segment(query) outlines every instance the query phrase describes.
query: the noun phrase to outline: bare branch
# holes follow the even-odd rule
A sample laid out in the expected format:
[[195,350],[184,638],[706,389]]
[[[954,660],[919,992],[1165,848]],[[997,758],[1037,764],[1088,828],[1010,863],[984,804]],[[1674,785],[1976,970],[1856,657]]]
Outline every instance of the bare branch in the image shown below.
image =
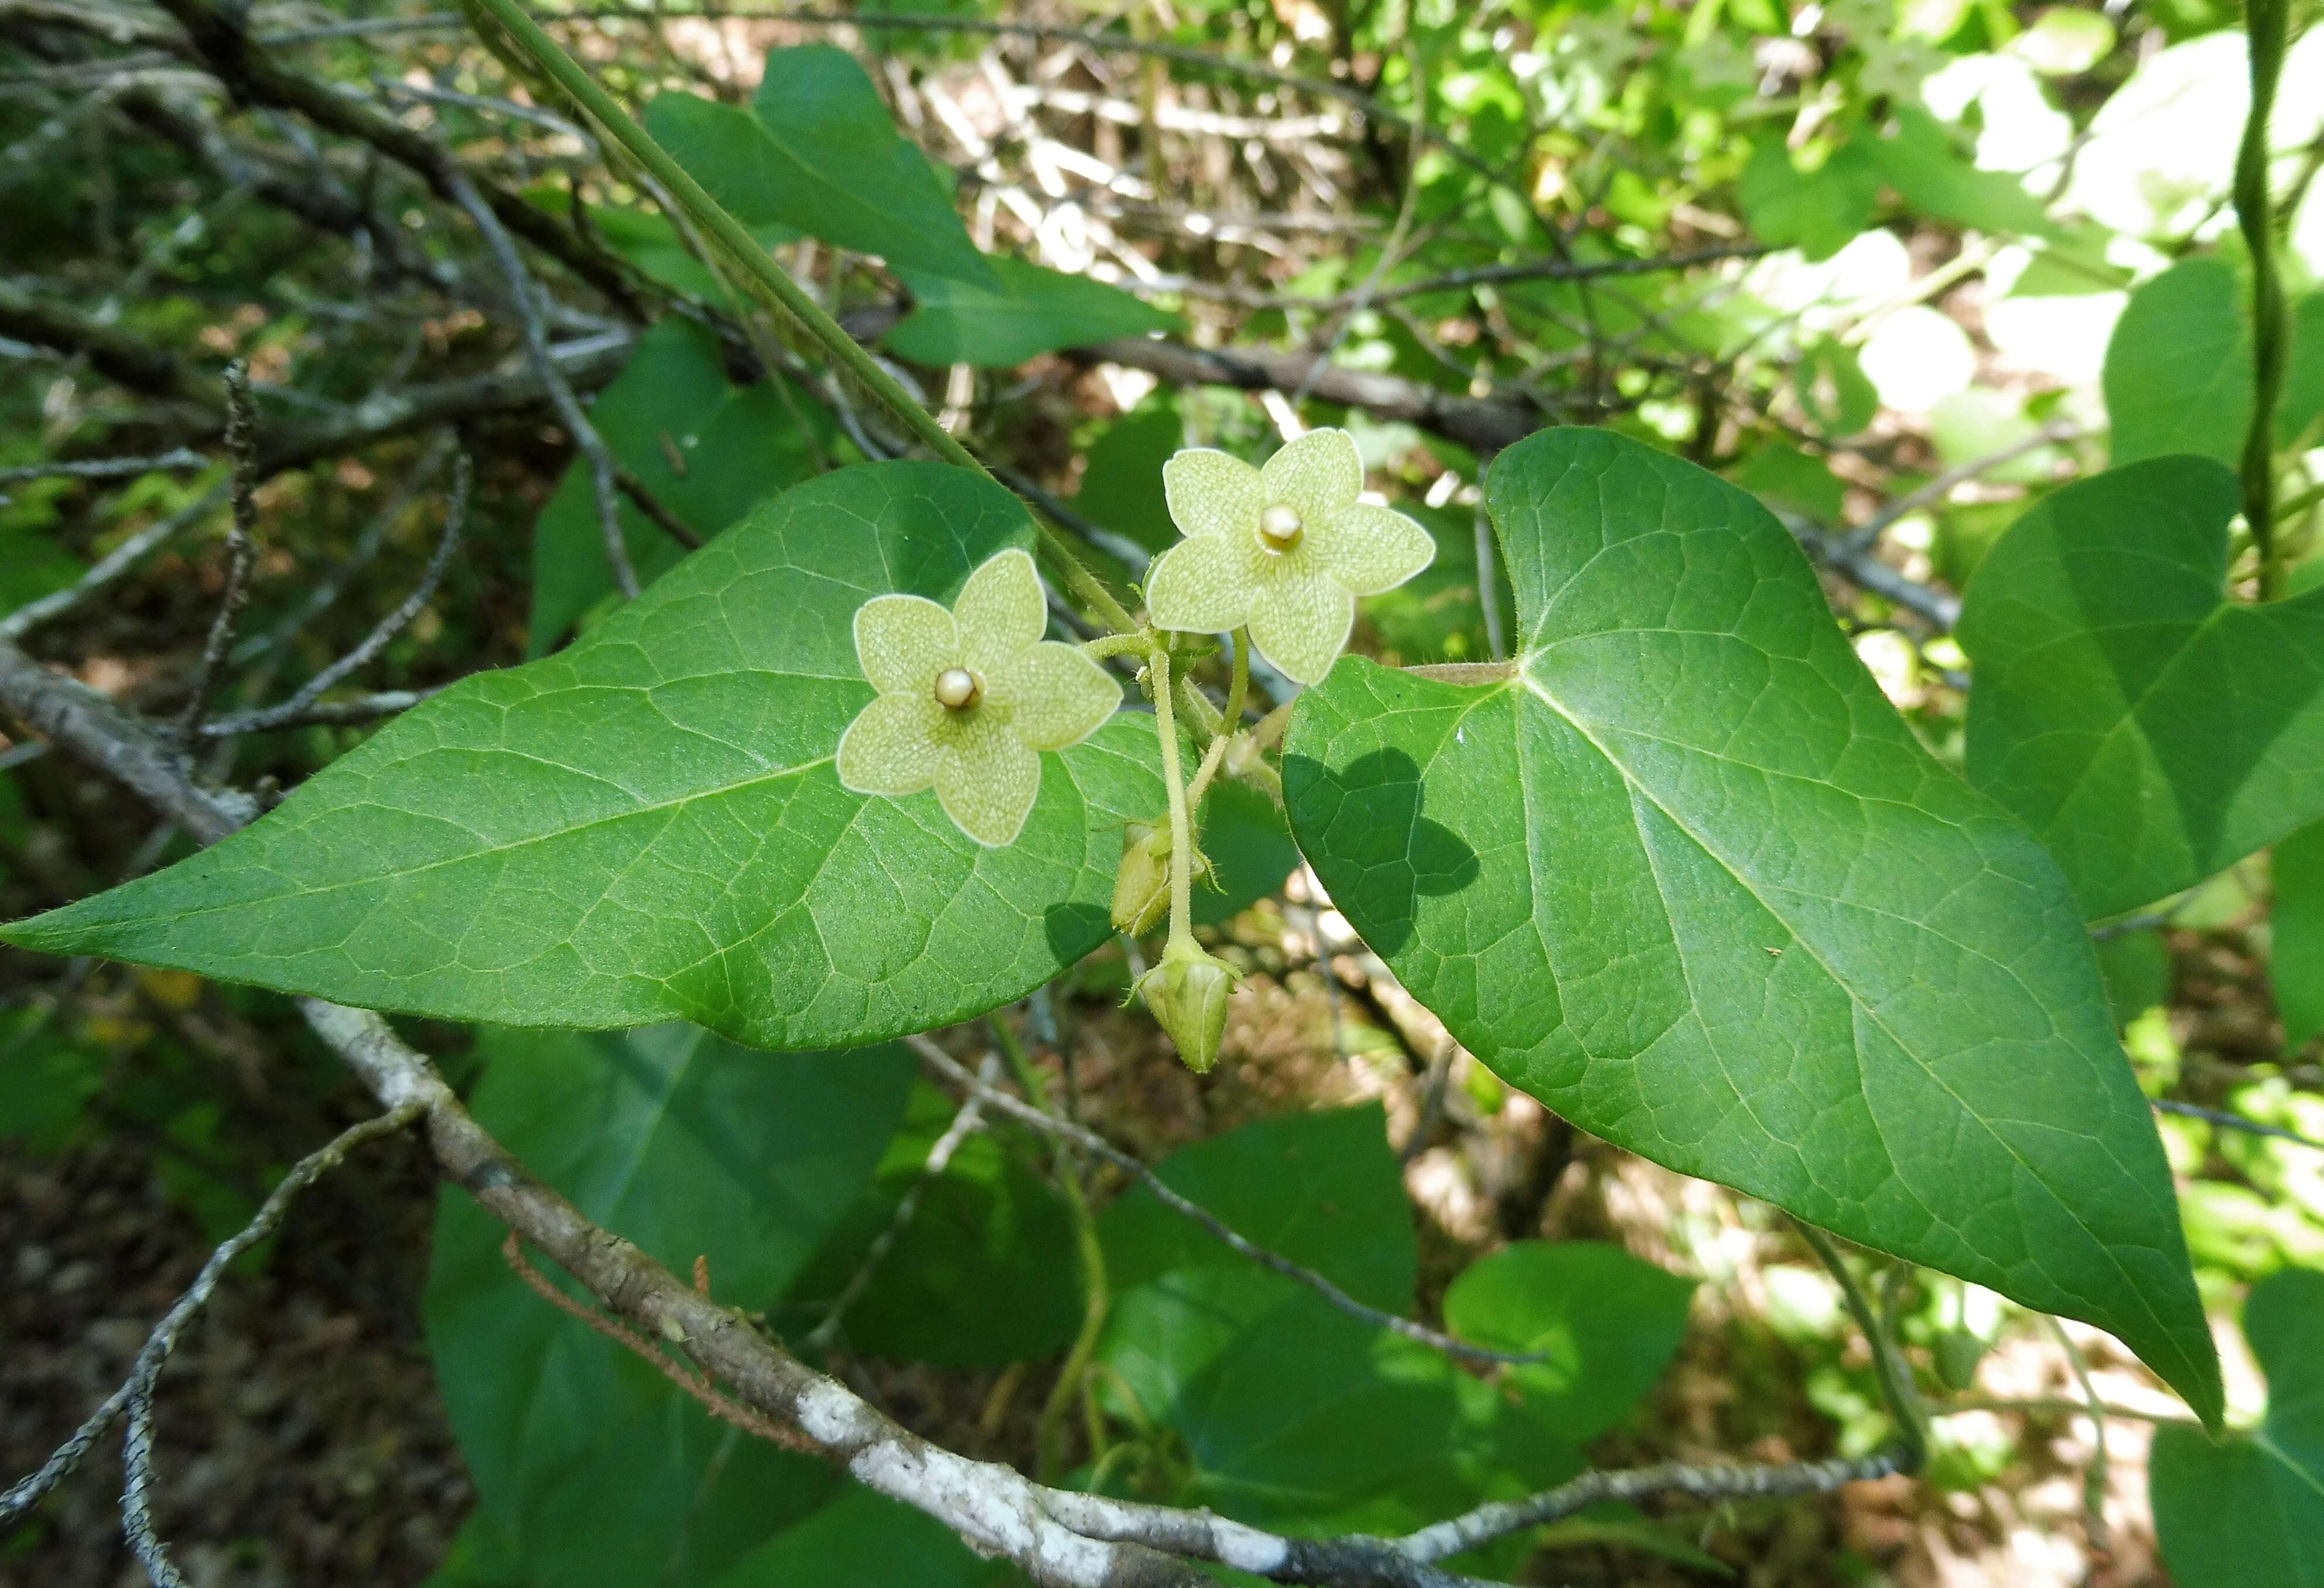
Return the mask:
[[69,1474],[125,1409],[132,1412],[133,1423],[128,1456],[131,1481],[124,1497],[124,1517],[134,1547],[141,1532],[148,1546],[138,1550],[158,1583],[176,1580],[152,1532],[144,1498],[151,1479],[151,1396],[161,1369],[185,1325],[206,1305],[224,1271],[238,1255],[272,1234],[299,1194],[366,1142],[403,1130],[421,1116],[418,1103],[407,1103],[348,1129],[322,1149],[299,1162],[270,1194],[250,1223],[214,1251],[197,1278],[152,1332],[125,1381],[38,1471],[0,1494],[0,1530],[11,1526]]
[[177,729],[180,744],[189,748],[199,735],[237,630],[241,612],[248,599],[256,554],[255,523],[258,463],[254,414],[245,363],[238,361],[227,367],[225,379],[228,407],[226,445],[233,460],[233,513],[228,542],[227,583],[205,645],[194,688]]
[[0,642],[13,643],[33,628],[76,608],[89,597],[119,580],[145,557],[190,525],[199,522],[226,496],[228,486],[222,482],[192,503],[167,516],[122,543],[71,586],[23,606],[0,620]]
[[43,300],[9,281],[0,280],[0,335],[86,360],[92,370],[125,388],[204,414],[214,414],[220,404],[217,392],[174,355],[144,344],[78,309]]
[[51,477],[66,477],[87,481],[107,481],[158,472],[206,469],[211,461],[201,454],[181,447],[163,454],[149,457],[120,457],[50,462],[0,469],[0,486]]
[[242,714],[204,724],[202,734],[207,739],[222,739],[248,733],[308,726],[353,726],[406,711],[450,685],[447,684],[426,689],[380,691],[352,699],[336,702],[318,702],[294,713],[279,707],[262,712]]
[[2290,1142],[2319,1151],[2324,1151],[2324,1143],[2285,1128],[2248,1119],[2235,1114],[2169,1099],[2155,1099],[2152,1105],[2156,1110],[2185,1117],[2200,1119],[2221,1127]]
[[533,372],[547,391],[562,424],[589,464],[604,552],[617,589],[626,598],[636,599],[641,589],[628,553],[619,510],[619,467],[552,359],[531,278],[506,230],[466,177],[455,173],[448,181],[452,196],[482,232],[500,269],[517,309]]
[[[949,1125],[936,1142],[890,1220],[865,1252],[861,1262],[804,1343],[810,1351],[824,1352],[838,1338],[846,1314],[868,1287],[903,1230],[910,1225],[928,1186],[944,1173],[958,1146],[982,1124],[982,1100],[973,1095],[961,1106]],[[998,1057],[988,1057],[978,1077],[988,1084],[999,1076]]]
[[521,1233],[512,1227],[501,1249],[505,1262],[530,1289],[561,1310],[653,1365],[678,1388],[705,1406],[714,1416],[779,1446],[803,1454],[821,1454],[818,1446],[795,1429],[782,1426],[734,1401],[694,1375],[631,1328],[572,1299],[532,1266],[522,1254]]
[[369,663],[424,608],[448,567],[460,540],[467,512],[472,471],[468,456],[463,452],[455,458],[455,479],[439,543],[418,585],[399,606],[381,620],[357,647],[315,675],[286,701],[275,707],[243,713],[200,730],[210,738],[263,730],[306,719],[321,694]]
[[995,1110],[1049,1135],[1063,1139],[1131,1174],[1174,1211],[1193,1221],[1232,1250],[1264,1268],[1304,1284],[1351,1316],[1465,1360],[1499,1364],[1522,1364],[1545,1360],[1544,1353],[1505,1353],[1471,1345],[1407,1318],[1368,1306],[1355,1299],[1325,1277],[1250,1241],[1210,1212],[1168,1186],[1148,1166],[1084,1126],[1056,1117],[982,1081],[924,1035],[905,1039],[931,1068]]

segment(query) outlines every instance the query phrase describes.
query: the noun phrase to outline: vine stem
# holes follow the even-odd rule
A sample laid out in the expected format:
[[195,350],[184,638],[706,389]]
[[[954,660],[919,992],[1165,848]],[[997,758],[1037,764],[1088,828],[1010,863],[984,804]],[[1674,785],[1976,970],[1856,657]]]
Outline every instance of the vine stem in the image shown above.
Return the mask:
[[1916,1472],[1926,1463],[1930,1443],[1925,1411],[1912,1382],[1910,1366],[1903,1361],[1886,1328],[1828,1235],[1818,1227],[1795,1218],[1793,1223],[1841,1289],[1845,1305],[1867,1339],[1882,1393],[1896,1423],[1904,1454],[1900,1470]]
[[[885,407],[940,459],[999,483],[987,468],[821,307],[715,199],[528,14],[518,0],[475,0],[505,29],[511,39],[673,197],[747,274],[751,281],[798,323],[854,381]],[[1066,572],[1068,583],[1111,629],[1135,629],[1132,618],[1051,526],[1036,519],[1045,545]]]
[[2237,158],[2233,189],[2238,220],[2253,265],[2255,329],[2255,400],[2240,466],[2245,517],[2258,559],[2260,595],[2264,601],[2280,595],[2282,582],[2273,501],[2273,422],[2284,373],[2286,333],[2284,296],[2277,266],[2268,174],[2268,127],[2286,50],[2290,0],[2248,0],[2247,21],[2251,92],[2249,111]]
[[1191,865],[1192,836],[1172,703],[1170,658],[1167,646],[1157,640],[1149,654],[1149,665],[1172,832],[1170,867],[1171,915],[1166,953],[1170,950],[1196,951],[1191,930]]
[[1233,636],[1233,671],[1228,702],[1219,731],[1214,737],[1187,791],[1186,800],[1190,812],[1197,812],[1233,738],[1239,731],[1249,688],[1249,638],[1247,630],[1237,630]]

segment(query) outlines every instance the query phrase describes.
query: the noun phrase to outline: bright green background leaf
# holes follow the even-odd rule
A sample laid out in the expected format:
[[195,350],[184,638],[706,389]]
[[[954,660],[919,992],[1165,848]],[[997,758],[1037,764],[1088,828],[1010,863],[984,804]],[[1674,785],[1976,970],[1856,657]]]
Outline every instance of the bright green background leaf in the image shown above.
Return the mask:
[[2224,600],[2229,520],[2241,503],[2236,478],[2208,459],[2168,456],[2122,467],[2058,491],[2029,511],[1989,552],[1966,592],[1959,636],[1977,665],[1966,729],[1969,778],[2024,820],[2057,858],[2092,919],[2130,910],[2189,886],[2324,812],[2324,592],[2261,606]]
[[[761,500],[813,475],[835,440],[836,427],[824,406],[793,383],[779,390],[771,381],[738,388],[729,381],[716,336],[691,320],[672,314],[646,332],[624,370],[594,401],[590,417],[617,460],[699,537],[709,539],[740,520]],[[535,522],[530,654],[537,656],[555,648],[576,620],[614,592],[588,463],[576,456]],[[682,547],[622,494],[620,504],[625,546],[641,582],[650,583],[681,560]]]
[[2270,978],[2277,1007],[2283,1023],[2286,1051],[2296,1051],[2324,1030],[2324,823],[2311,823],[2275,843],[2270,858],[2273,892],[2270,944]]
[[1602,431],[1538,434],[1501,454],[1488,486],[1517,597],[1524,661],[1510,682],[1464,688],[1346,658],[1301,701],[1286,748],[1286,787],[1295,831],[1337,905],[1471,1052],[1580,1126],[1674,1168],[1731,1184],[1858,1241],[2113,1329],[2209,1416],[2219,1408],[2218,1381],[2154,1127],[2116,1042],[2097,968],[2066,887],[2026,834],[1930,758],[1848,647],[1802,553],[1762,506],[1691,464]]
[[1150,307],[1119,288],[1086,277],[1058,272],[1019,259],[996,256],[988,261],[1001,283],[998,291],[922,272],[905,273],[917,308],[887,335],[889,350],[923,365],[970,364],[983,367],[1012,367],[1043,353],[1179,327],[1178,317]]
[[[2112,430],[2111,457],[2116,465],[2171,454],[2196,454],[2233,465],[2238,461],[2253,412],[2254,351],[2244,292],[2231,266],[2212,257],[2183,261],[2140,286],[2131,297],[2107,345],[2102,382]],[[2294,445],[2324,410],[2324,291],[2302,298],[2289,317],[2290,353],[2274,421],[2277,445]]]
[[718,202],[745,225],[779,223],[842,248],[880,256],[899,269],[918,270],[997,289],[1000,282],[967,235],[943,183],[925,154],[901,136],[869,77],[852,55],[829,44],[770,50],[763,78],[750,111],[674,90],[659,93],[647,108],[646,129]]
[[[536,1297],[503,1261],[503,1226],[461,1191],[448,1189],[439,1205],[427,1299],[429,1346],[479,1502],[537,1584],[703,1583],[789,1522],[815,1511],[845,1480],[825,1464],[782,1451],[711,1417],[650,1366]],[[720,1299],[755,1309],[777,1301],[867,1180],[897,1122],[914,1069],[901,1050],[769,1056],[739,1049],[694,1027],[673,1023],[621,1034],[487,1032],[484,1076],[470,1102],[478,1119],[515,1157],[596,1220],[681,1273],[703,1254]]]
[[[995,1134],[981,1130],[959,1143],[944,1173],[925,1185],[917,1209],[844,1317],[842,1337],[855,1354],[959,1367],[995,1367],[1051,1355],[1068,1346],[1084,1316],[1075,1238],[1065,1200],[1051,1184],[1008,1152]],[[794,1306],[778,1318],[782,1333],[796,1338],[813,1330],[862,1266],[870,1244],[890,1225],[899,1200],[918,1180],[930,1150],[954,1120],[959,1105],[929,1086],[915,1087],[903,1128],[890,1144],[877,1174],[794,1289]]]
[[2244,1332],[2268,1380],[2270,1411],[2260,1428],[2215,1445],[2196,1429],[2171,1427],[2158,1428],[2150,1463],[2150,1493],[2162,1551],[2180,1588],[2324,1588],[2324,1272],[2295,1269],[2282,1271],[2255,1288],[2246,1304]]
[[891,463],[836,471],[771,501],[562,654],[463,682],[397,720],[245,831],[164,871],[6,930],[20,946],[164,964],[375,1007],[512,1023],[607,1030],[680,1016],[767,1048],[850,1045],[941,1025],[1021,996],[1105,940],[1121,823],[1163,805],[1150,721],[1125,714],[1074,750],[1045,756],[1039,801],[1015,845],[983,849],[949,822],[931,791],[899,802],[844,791],[830,763],[839,734],[872,695],[853,650],[852,615],[872,595],[900,589],[949,602],[973,569],[1003,546],[1030,547],[1034,529],[1016,499],[964,472],[936,464]]
[[[1532,1245],[1489,1260],[1459,1304],[1489,1345],[1551,1348],[1556,1360],[1502,1390],[1457,1368],[1442,1354],[1353,1318],[1299,1283],[1253,1266],[1139,1188],[1109,1207],[1099,1221],[1115,1299],[1099,1355],[1141,1418],[1167,1431],[1189,1471],[1166,1498],[1298,1533],[1406,1529],[1488,1499],[1531,1492],[1580,1470],[1579,1443],[1617,1420],[1657,1377],[1678,1337],[1690,1285],[1605,1247],[1575,1261],[1538,1259]],[[1410,1311],[1418,1258],[1400,1174],[1377,1106],[1267,1119],[1179,1151],[1157,1169],[1164,1180],[1254,1241],[1323,1273],[1360,1301],[1389,1311]],[[1604,1366],[1607,1381],[1585,1388],[1563,1378],[1565,1367]],[[1594,1296],[1565,1288],[1584,1278],[1605,1287]]]

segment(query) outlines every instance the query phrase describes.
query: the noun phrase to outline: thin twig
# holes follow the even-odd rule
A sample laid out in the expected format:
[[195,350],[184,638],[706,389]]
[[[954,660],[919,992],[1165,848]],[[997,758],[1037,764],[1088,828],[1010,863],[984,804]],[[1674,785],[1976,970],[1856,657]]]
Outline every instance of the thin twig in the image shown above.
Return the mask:
[[2104,1512],[2109,1460],[2104,1404],[2094,1387],[2082,1353],[2067,1334],[2055,1316],[2043,1315],[2048,1329],[2067,1356],[2085,1403],[2093,1431],[2093,1454],[2083,1475],[2087,1538],[2093,1551],[2103,1555],[2111,1549],[2110,1531]]
[[226,443],[232,458],[233,515],[229,536],[226,586],[204,648],[192,693],[178,725],[177,736],[181,748],[189,750],[208,713],[234,640],[242,610],[248,601],[256,553],[255,522],[258,458],[254,412],[245,361],[237,361],[226,369],[224,382],[227,396]]
[[[422,1112],[418,1104],[406,1104],[348,1129],[322,1149],[299,1162],[270,1194],[248,1225],[215,1250],[196,1279],[149,1336],[124,1384],[35,1472],[0,1495],[0,1529],[7,1528],[68,1476],[125,1409],[133,1406],[148,1420],[141,1446],[133,1433],[131,1488],[123,1497],[125,1516],[134,1498],[140,1517],[145,1516],[145,1492],[150,1482],[150,1400],[152,1388],[184,1326],[208,1300],[224,1271],[241,1253],[272,1233],[297,1196],[359,1146],[375,1138],[402,1131]],[[145,1537],[152,1538],[150,1517],[143,1522]]]
[[1633,1470],[1590,1473],[1561,1486],[1521,1501],[1491,1502],[1394,1541],[1396,1551],[1415,1561],[1434,1562],[1524,1528],[1552,1523],[1609,1501],[1634,1504],[1658,1494],[1681,1493],[1705,1504],[1737,1499],[1784,1498],[1831,1492],[1850,1482],[1876,1480],[1904,1470],[1899,1453],[1885,1452],[1864,1457],[1777,1464],[1665,1464]]
[[355,726],[403,712],[450,687],[449,684],[419,690],[386,690],[341,701],[315,702],[295,713],[281,707],[220,719],[205,724],[202,732],[206,739],[225,739],[254,732],[309,726]]
[[2152,1105],[2158,1111],[2202,1120],[2221,1127],[2291,1142],[2319,1151],[2324,1151],[2324,1143],[2288,1129],[2247,1119],[2234,1114],[2169,1099],[2153,1099]]
[[2033,435],[1996,451],[1948,469],[1921,486],[1886,505],[1863,525],[1849,533],[1840,543],[1850,553],[1868,552],[1891,526],[1920,509],[1943,500],[1957,487],[2040,447],[2069,442],[2080,434],[2079,427],[2067,421],[2055,421],[2036,430]]
[[1864,1336],[1873,1358],[1877,1377],[1903,1444],[1899,1470],[1917,1471],[1927,1460],[1928,1438],[1926,1414],[1912,1381],[1911,1370],[1828,1235],[1814,1225],[1795,1218],[1794,1224],[1840,1288],[1845,1303]]
[[136,476],[151,473],[208,468],[210,460],[201,454],[181,447],[162,454],[147,457],[120,457],[72,461],[56,461],[0,469],[0,486],[52,477],[66,477],[86,481],[106,481]]
[[517,309],[530,365],[551,399],[560,422],[588,464],[604,548],[616,589],[627,599],[636,599],[641,589],[629,554],[619,512],[619,467],[553,359],[532,279],[507,231],[466,176],[455,172],[447,180],[454,197],[485,239]]
[[512,1228],[502,1248],[503,1258],[525,1283],[554,1306],[656,1367],[664,1376],[720,1418],[780,1446],[805,1454],[822,1455],[821,1448],[799,1431],[777,1423],[716,1391],[628,1326],[571,1299],[545,1277],[522,1255],[521,1233]]
[[35,627],[76,608],[91,596],[121,579],[142,560],[180,532],[207,517],[227,494],[228,486],[221,482],[191,503],[165,517],[123,542],[71,586],[26,604],[0,619],[0,642],[13,642]]
[[423,609],[447,569],[460,541],[467,510],[472,470],[466,452],[456,456],[454,482],[440,541],[419,583],[399,606],[381,620],[361,643],[338,660],[318,673],[291,696],[276,707],[248,712],[209,725],[203,731],[209,737],[225,737],[281,726],[305,718],[323,693],[369,663]]
[[1546,1353],[1505,1353],[1472,1345],[1414,1321],[1361,1303],[1321,1274],[1250,1241],[1209,1211],[1170,1187],[1145,1163],[1085,1127],[1055,1116],[982,1082],[927,1037],[916,1035],[906,1039],[928,1066],[992,1108],[1041,1132],[1069,1142],[1134,1176],[1169,1208],[1198,1225],[1235,1252],[1264,1268],[1304,1284],[1349,1315],[1464,1360],[1507,1365],[1536,1363],[1546,1359]]
[[[979,1097],[970,1096],[936,1143],[883,1229],[866,1250],[862,1259],[822,1319],[802,1342],[807,1349],[825,1352],[838,1337],[847,1313],[866,1290],[903,1231],[911,1224],[927,1188],[944,1174],[955,1150],[981,1124],[983,1104]],[[978,1076],[988,1084],[999,1076],[998,1056],[988,1056]]]
[[432,481],[456,446],[456,433],[447,429],[436,434],[412,469],[364,528],[346,557],[335,559],[318,576],[307,598],[269,633],[248,638],[235,649],[233,660],[244,664],[285,645],[299,630],[336,602],[380,551],[405,511]]

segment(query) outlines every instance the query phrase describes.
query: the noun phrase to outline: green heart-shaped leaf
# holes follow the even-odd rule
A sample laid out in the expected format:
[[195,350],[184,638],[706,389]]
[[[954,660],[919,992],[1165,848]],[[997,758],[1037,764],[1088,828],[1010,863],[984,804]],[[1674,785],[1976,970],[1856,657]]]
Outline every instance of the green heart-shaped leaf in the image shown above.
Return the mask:
[[1101,280],[1052,271],[1021,259],[992,256],[988,262],[1002,284],[999,291],[924,273],[905,272],[917,307],[886,338],[888,348],[905,358],[930,366],[966,363],[982,367],[1012,367],[1045,352],[1179,327],[1180,319]]
[[2150,1493],[2161,1547],[2175,1581],[2183,1588],[2324,1588],[2324,1273],[2298,1269],[2281,1271],[2255,1288],[2246,1305],[2244,1331],[2268,1381],[2269,1413],[2259,1428],[2217,1444],[2192,1428],[2165,1427],[2157,1432],[2150,1463]]
[[[869,1179],[902,1111],[914,1065],[902,1049],[772,1056],[744,1052],[697,1028],[675,1023],[618,1034],[487,1031],[479,1044],[487,1064],[471,1103],[484,1126],[582,1211],[683,1274],[701,1254],[717,1296],[736,1307],[766,1308],[781,1297]],[[511,1538],[530,1583],[701,1583],[831,1496],[836,1473],[713,1418],[642,1360],[533,1295],[501,1254],[506,1227],[456,1189],[438,1204],[426,1299],[429,1350],[484,1515]]]
[[2095,959],[2067,888],[2036,843],[1924,752],[1848,647],[1798,546],[1754,499],[1689,464],[1604,432],[1568,429],[1538,434],[1501,454],[1488,484],[1517,602],[1523,655],[1508,678],[1469,687],[1346,659],[1301,700],[1286,749],[1285,786],[1296,833],[1337,905],[1472,1053],[1582,1127],[1678,1170],[1729,1183],[1855,1240],[2114,1330],[2211,1418],[2220,1387],[2153,1119],[2117,1045]]
[[750,111],[671,89],[655,96],[645,115],[646,129],[731,215],[748,226],[779,223],[843,248],[880,256],[892,265],[935,273],[997,291],[1002,284],[970,239],[932,162],[901,135],[864,69],[851,54],[826,44],[770,50],[764,75]]
[[1969,778],[2024,820],[2056,857],[2089,916],[2113,915],[2186,887],[2324,812],[2324,592],[2259,606],[2225,600],[2229,522],[2241,503],[2236,477],[2209,459],[2167,456],[2116,469],[2050,495],[1997,542],[1966,591],[1959,636],[1977,664],[1966,730]]
[[838,735],[873,694],[853,652],[853,614],[870,596],[900,590],[947,602],[987,556],[1035,537],[1024,509],[994,484],[938,464],[890,463],[835,472],[777,497],[562,654],[466,681],[399,719],[241,833],[166,870],[5,931],[21,947],[178,967],[372,1007],[512,1024],[607,1029],[682,1017],[765,1048],[855,1045],[964,1018],[1024,995],[1105,939],[1122,821],[1149,818],[1163,803],[1151,721],[1120,716],[1074,749],[1044,756],[1038,802],[1014,845],[984,849],[954,828],[930,792],[898,801],[847,792],[832,767]]

